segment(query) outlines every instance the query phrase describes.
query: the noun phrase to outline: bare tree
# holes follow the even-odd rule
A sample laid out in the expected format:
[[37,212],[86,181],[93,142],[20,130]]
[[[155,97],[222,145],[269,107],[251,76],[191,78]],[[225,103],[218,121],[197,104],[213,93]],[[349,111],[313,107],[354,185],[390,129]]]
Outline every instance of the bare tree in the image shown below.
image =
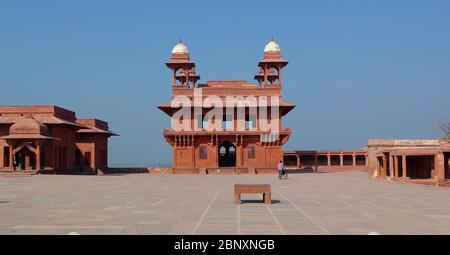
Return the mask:
[[438,121],[438,127],[443,131],[444,135],[444,139],[450,139],[450,121],[442,120],[443,121]]

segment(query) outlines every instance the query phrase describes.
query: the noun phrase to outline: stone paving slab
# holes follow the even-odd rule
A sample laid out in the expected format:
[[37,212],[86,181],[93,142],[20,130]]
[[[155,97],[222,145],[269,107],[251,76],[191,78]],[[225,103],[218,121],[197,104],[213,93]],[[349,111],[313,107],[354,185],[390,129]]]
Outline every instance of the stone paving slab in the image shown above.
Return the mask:
[[[317,234],[348,234],[365,235],[372,231],[382,234],[450,234],[450,188],[394,183],[388,181],[372,180],[364,172],[343,172],[339,173],[308,173],[290,174],[288,180],[279,180],[276,175],[212,175],[208,176],[157,174],[141,174],[90,176],[40,175],[29,177],[16,176],[0,177],[0,234],[66,234],[73,231],[82,234]],[[267,183],[272,185],[272,205],[263,205],[261,195],[243,194],[242,198],[245,203],[238,205],[233,204],[233,186],[238,183]]]

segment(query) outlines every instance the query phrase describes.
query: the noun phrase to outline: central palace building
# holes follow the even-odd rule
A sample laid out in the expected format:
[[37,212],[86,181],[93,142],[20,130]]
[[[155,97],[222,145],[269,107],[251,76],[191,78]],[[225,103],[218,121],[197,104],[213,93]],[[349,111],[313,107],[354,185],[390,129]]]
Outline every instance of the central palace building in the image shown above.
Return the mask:
[[[157,107],[172,117],[172,129],[164,129],[163,134],[168,143],[172,146],[172,165],[175,173],[197,173],[226,172],[241,173],[270,172],[276,169],[277,164],[283,157],[282,147],[288,140],[292,130],[283,127],[282,118],[296,106],[282,99],[281,92],[283,85],[282,70],[289,63],[282,58],[280,48],[277,43],[272,40],[265,46],[263,58],[258,64],[259,70],[255,76],[256,83],[239,80],[215,81],[209,81],[203,84],[196,83],[200,78],[196,71],[195,64],[190,58],[189,52],[185,45],[180,42],[173,48],[171,60],[165,64],[172,72],[172,101]],[[215,108],[207,104],[208,97],[221,100],[224,106],[228,105],[231,97],[251,98],[255,99],[256,104],[234,104],[213,117],[209,116],[208,112]],[[183,111],[189,115],[180,121],[184,124],[188,123],[191,129],[185,130],[174,130],[174,117],[179,111]],[[175,99],[180,97],[190,101],[190,106],[180,110],[179,105],[173,103]],[[201,105],[195,105],[196,90],[201,90],[200,101],[205,102]],[[276,128],[276,132],[268,131],[263,126],[264,121]],[[266,116],[257,110],[268,109]],[[265,108],[259,99],[267,99]],[[219,127],[212,130],[212,126]]]

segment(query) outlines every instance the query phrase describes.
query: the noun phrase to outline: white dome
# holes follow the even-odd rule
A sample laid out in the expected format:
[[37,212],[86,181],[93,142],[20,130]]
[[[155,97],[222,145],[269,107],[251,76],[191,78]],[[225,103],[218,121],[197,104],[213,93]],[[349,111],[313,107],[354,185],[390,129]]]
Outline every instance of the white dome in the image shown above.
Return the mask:
[[275,41],[271,40],[265,47],[264,52],[275,51],[276,51],[280,52],[281,50],[279,46]]
[[189,52],[186,46],[181,42],[174,46],[174,47],[172,51],[172,54],[178,54],[185,53],[189,53]]

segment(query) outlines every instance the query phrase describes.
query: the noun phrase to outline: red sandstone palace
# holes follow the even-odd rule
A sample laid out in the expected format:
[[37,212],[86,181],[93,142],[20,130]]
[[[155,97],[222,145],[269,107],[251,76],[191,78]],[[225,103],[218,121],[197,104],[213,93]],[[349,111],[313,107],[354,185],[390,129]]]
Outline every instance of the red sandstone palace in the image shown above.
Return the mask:
[[[245,81],[209,81],[205,83],[197,83],[200,78],[196,71],[195,64],[190,58],[188,49],[181,42],[172,49],[172,59],[165,64],[172,70],[172,100],[157,107],[172,118],[172,129],[164,129],[163,134],[166,140],[172,147],[172,171],[176,173],[270,173],[274,171],[278,162],[282,159],[288,170],[335,171],[357,170],[368,171],[371,176],[400,181],[450,185],[450,140],[369,140],[366,148],[359,150],[283,151],[282,147],[289,139],[292,130],[283,127],[282,118],[296,106],[281,99],[282,70],[289,63],[282,58],[281,51],[277,43],[272,40],[265,46],[263,58],[258,65],[259,70],[254,77],[257,83],[252,83]],[[97,119],[79,119],[74,112],[55,106],[0,106],[0,172],[81,173],[89,173],[94,174],[114,171],[108,168],[108,138],[117,135],[109,130],[108,123]]]
[[[195,63],[191,61],[188,49],[181,42],[173,48],[171,60],[165,64],[172,70],[172,101],[157,107],[172,117],[172,129],[164,129],[163,134],[168,143],[172,146],[172,165],[175,172],[191,173],[230,172],[238,173],[251,172],[269,172],[276,170],[276,166],[283,156],[282,147],[288,140],[292,130],[283,127],[282,118],[296,106],[282,99],[281,92],[283,85],[282,70],[289,63],[282,58],[281,51],[277,43],[272,40],[265,46],[263,59],[258,64],[259,70],[255,77],[256,83],[236,80],[222,81],[211,81],[201,84],[196,84],[200,77],[196,72]],[[179,130],[173,127],[178,124],[187,128]],[[177,98],[185,103],[182,108],[180,102],[175,102]],[[264,127],[268,125],[272,126],[271,131]],[[210,102],[215,100],[220,106]],[[261,109],[267,109],[266,115]],[[196,98],[200,103],[196,103]]]
[[107,168],[108,156],[108,138],[117,134],[109,131],[108,123],[97,119],[83,119],[77,118],[74,112],[55,106],[0,106],[0,171],[23,171],[63,173],[67,172],[84,173],[96,173],[101,169]]

